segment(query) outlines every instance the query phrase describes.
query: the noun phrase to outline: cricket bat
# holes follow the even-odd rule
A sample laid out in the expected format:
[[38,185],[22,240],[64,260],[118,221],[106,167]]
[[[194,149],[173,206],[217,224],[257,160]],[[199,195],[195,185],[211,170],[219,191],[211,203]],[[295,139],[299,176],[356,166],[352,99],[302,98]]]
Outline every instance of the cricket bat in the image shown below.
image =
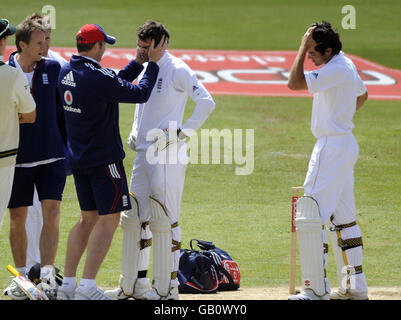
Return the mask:
[[290,256],[290,270],[289,293],[292,294],[296,294],[300,292],[295,289],[296,271],[296,254],[297,250],[296,229],[294,223],[295,216],[296,212],[296,203],[299,197],[299,192],[303,190],[303,187],[293,187],[292,192],[291,227],[291,233]]
[[15,276],[14,280],[21,290],[23,290],[30,300],[49,300],[45,293],[43,292],[34,285],[31,281],[24,277],[20,275],[20,274],[13,266],[9,265],[8,264],[7,269],[11,274]]

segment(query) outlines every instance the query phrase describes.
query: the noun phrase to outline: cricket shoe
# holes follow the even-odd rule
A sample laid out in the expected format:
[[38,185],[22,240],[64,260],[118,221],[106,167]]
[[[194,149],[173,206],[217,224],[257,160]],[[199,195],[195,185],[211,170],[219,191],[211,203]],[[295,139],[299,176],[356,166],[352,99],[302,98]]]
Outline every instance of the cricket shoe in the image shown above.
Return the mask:
[[289,296],[288,299],[289,300],[330,300],[330,295],[331,294],[327,293],[322,296],[319,296],[314,293],[311,289],[305,289],[305,290],[298,294]]
[[116,300],[105,295],[103,291],[97,287],[96,286],[86,291],[84,291],[78,287],[75,292],[74,299],[72,300]]
[[13,279],[12,281],[8,287],[4,290],[3,294],[8,296],[13,300],[28,300],[29,298],[25,293],[17,284]]
[[137,280],[135,284],[133,297],[136,299],[143,300],[144,298],[144,294],[152,290],[152,288],[150,284],[150,279],[148,278],[137,278]]
[[123,290],[122,288],[118,287],[119,288],[104,291],[104,294],[108,297],[113,300],[125,300],[130,298],[134,296],[132,295],[126,295]]
[[338,290],[331,293],[330,295],[330,299],[333,300],[369,300],[367,292],[352,292],[348,290],[343,291],[345,290],[338,289]]
[[152,289],[150,285],[150,281],[149,278],[137,278],[136,283],[135,281],[134,293],[132,294],[126,294],[121,287],[114,289],[105,291],[104,294],[110,298],[118,300],[125,300],[133,297],[133,298],[142,300],[144,294]]
[[73,300],[76,288],[76,287],[71,291],[67,291],[66,289],[61,286],[58,290],[57,293],[57,300]]
[[160,296],[155,288],[153,288],[149,291],[146,292],[142,297],[143,300],[179,300],[179,296],[178,285],[176,284],[171,286],[169,294],[166,296]]

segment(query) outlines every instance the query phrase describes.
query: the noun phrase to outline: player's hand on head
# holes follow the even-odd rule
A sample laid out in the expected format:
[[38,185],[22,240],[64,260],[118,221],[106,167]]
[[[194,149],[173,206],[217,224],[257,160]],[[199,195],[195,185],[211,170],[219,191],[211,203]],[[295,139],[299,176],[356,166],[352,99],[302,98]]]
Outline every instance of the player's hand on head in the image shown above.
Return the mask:
[[309,49],[315,46],[316,46],[316,42],[313,39],[313,33],[316,28],[316,26],[311,26],[313,27],[309,27],[305,33],[302,39],[301,46],[308,50]]
[[152,39],[148,54],[149,58],[149,61],[158,62],[156,61],[160,60],[164,53],[167,48],[168,41],[167,40],[165,35],[164,35],[157,46],[155,48],[155,41],[156,40]]

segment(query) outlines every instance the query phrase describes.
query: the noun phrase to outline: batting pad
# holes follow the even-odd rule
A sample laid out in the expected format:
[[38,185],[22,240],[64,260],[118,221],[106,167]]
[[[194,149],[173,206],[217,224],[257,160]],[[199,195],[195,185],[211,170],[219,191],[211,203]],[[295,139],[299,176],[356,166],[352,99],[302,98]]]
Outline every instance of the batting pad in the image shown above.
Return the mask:
[[121,215],[120,222],[123,232],[122,258],[120,279],[119,280],[119,285],[126,295],[131,295],[133,294],[135,282],[137,278],[139,263],[141,232],[141,223],[139,217],[139,209],[137,201],[134,195],[130,193],[131,204],[132,210],[123,211]]
[[168,295],[170,291],[170,287],[172,268],[172,238],[171,225],[165,207],[156,199],[150,196],[151,202],[150,200],[151,213],[150,226],[153,236],[153,286],[159,295],[164,297]]
[[299,245],[301,269],[303,286],[304,289],[312,289],[316,295],[321,296],[327,293],[324,280],[325,276],[324,263],[324,253],[322,233],[322,223],[317,202],[313,198],[306,196],[298,198],[297,203],[297,210],[294,222],[296,227],[296,231],[299,239]]

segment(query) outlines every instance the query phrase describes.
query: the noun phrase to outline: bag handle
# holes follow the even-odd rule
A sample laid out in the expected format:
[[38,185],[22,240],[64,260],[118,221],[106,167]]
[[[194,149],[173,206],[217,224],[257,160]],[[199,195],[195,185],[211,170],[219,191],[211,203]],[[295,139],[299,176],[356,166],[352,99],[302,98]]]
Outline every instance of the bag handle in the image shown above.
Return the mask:
[[198,242],[195,244],[197,245],[199,249],[204,250],[211,250],[216,248],[213,242],[196,239],[191,239],[190,244],[191,249],[194,250],[193,247],[192,242],[194,241]]
[[[221,265],[221,258],[214,252],[212,251],[205,254],[210,255],[214,263],[213,264],[217,267],[219,271],[225,275],[231,285],[235,284],[234,283],[233,279],[230,273]],[[192,242],[196,240],[196,245],[202,250],[208,251],[211,250],[215,249],[216,247],[213,242],[203,240],[195,239],[191,239],[190,244],[191,249],[194,250],[193,247]],[[220,260],[220,261],[216,261],[216,260]]]

